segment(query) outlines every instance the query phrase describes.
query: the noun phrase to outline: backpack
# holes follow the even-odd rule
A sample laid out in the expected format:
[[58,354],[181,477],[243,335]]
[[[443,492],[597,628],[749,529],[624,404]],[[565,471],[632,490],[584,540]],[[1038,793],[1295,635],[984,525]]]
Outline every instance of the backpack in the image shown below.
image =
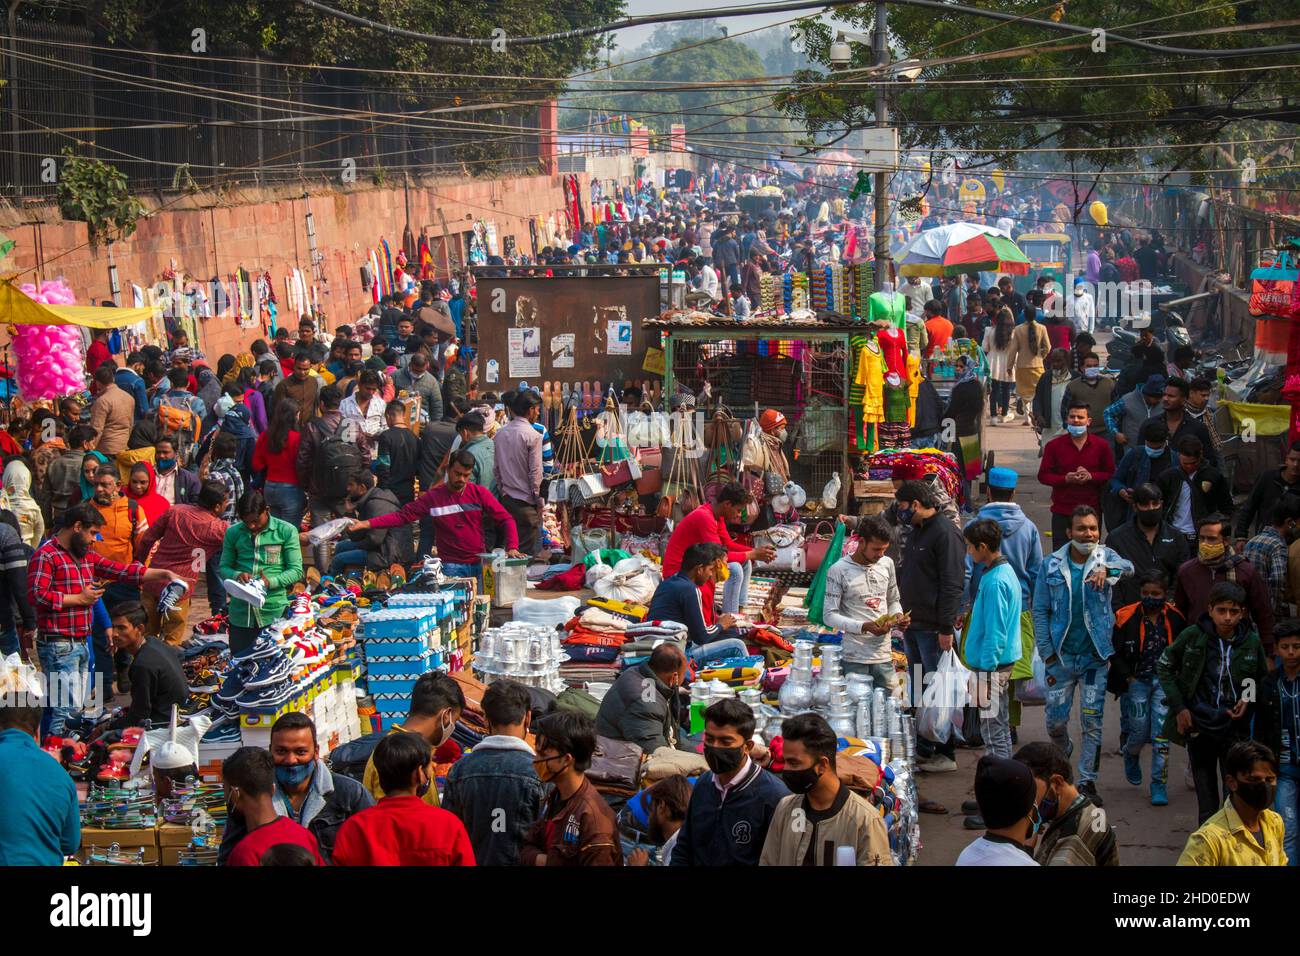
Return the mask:
[[163,395],[156,411],[156,421],[159,440],[164,438],[172,440],[176,448],[177,458],[182,465],[190,463],[193,447],[201,432],[201,422],[190,406],[188,397]]
[[390,732],[381,730],[369,733],[356,740],[345,743],[333,749],[328,756],[326,761],[331,772],[342,775],[363,783],[365,769],[376,746]]
[[355,443],[344,440],[342,434],[347,420],[341,421],[331,434],[324,434],[322,423],[317,419],[312,425],[317,429],[319,444],[313,464],[315,470],[318,496],[328,499],[341,499],[346,497],[349,477],[363,465],[360,450]]

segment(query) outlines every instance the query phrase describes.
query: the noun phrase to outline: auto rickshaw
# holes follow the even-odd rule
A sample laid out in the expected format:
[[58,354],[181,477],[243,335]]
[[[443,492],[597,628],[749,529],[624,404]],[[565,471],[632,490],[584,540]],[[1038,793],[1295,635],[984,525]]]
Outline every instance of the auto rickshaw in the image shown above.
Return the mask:
[[1070,264],[1070,253],[1071,238],[1066,233],[1023,233],[1016,241],[1032,265],[1027,275],[1013,277],[1014,287],[1018,292],[1024,293],[1034,288],[1038,274],[1046,270],[1062,278]]

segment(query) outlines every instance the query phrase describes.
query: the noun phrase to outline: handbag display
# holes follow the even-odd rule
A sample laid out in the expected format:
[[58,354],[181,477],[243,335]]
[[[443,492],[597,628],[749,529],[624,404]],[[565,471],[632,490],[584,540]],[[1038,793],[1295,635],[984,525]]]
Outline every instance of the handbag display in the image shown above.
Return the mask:
[[744,432],[741,422],[736,419],[725,406],[719,406],[714,412],[712,417],[704,426],[704,445],[711,449],[717,449],[725,447],[732,447],[741,442]]
[[[834,525],[828,521],[820,521],[814,529],[813,533],[806,538],[804,543],[805,569],[810,572],[816,572],[827,559],[830,545],[834,535]],[[840,555],[832,555],[829,559],[832,563],[839,559]],[[828,533],[822,535],[821,530],[824,525],[828,528]]]
[[640,448],[635,451],[642,474],[634,479],[635,489],[639,495],[654,495],[659,493],[663,486],[662,448]]
[[784,524],[753,532],[752,537],[756,546],[763,543],[770,544],[776,551],[775,558],[769,562],[754,561],[754,570],[779,570],[801,572],[806,571],[804,545],[804,528],[802,524]]

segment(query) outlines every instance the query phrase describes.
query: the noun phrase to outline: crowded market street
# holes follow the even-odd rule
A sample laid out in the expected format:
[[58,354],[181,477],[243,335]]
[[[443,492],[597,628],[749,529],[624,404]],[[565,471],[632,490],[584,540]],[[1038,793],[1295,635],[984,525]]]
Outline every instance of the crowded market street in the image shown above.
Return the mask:
[[[0,391],[0,861],[10,910],[62,928],[128,929],[136,937],[193,931],[189,902],[216,888],[215,926],[240,917],[228,869],[297,866],[303,900],[347,900],[338,944],[413,895],[409,867],[456,913],[473,914],[468,868],[496,867],[489,894],[519,886],[534,912],[570,913],[586,870],[676,868],[675,899],[715,900],[723,867],[753,901],[863,904],[885,940],[957,902],[959,932],[1095,930],[1284,928],[1274,868],[1300,865],[1300,164],[1294,163],[1300,50],[1286,4],[1162,0],[1153,18],[1109,4],[884,0],[824,6],[810,0],[678,10],[659,0],[364,5],[357,0],[179,1],[169,10],[16,0],[0,37]],[[1073,876],[970,882],[964,867],[1073,867]],[[774,868],[823,869],[799,896]],[[850,887],[838,869],[890,868]],[[1007,898],[1055,897],[1006,914]]]

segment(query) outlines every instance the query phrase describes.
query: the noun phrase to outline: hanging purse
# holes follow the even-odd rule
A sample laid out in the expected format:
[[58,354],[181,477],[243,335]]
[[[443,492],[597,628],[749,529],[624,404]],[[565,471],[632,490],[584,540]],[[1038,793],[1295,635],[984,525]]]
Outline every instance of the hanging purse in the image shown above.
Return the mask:
[[804,529],[802,524],[784,524],[753,532],[752,537],[756,545],[764,542],[769,544],[777,551],[774,559],[769,562],[754,561],[754,570],[779,570],[801,572],[805,571]]
[[[828,552],[833,535],[834,527],[830,521],[820,521],[814,529],[813,533],[806,538],[804,544],[804,558],[805,571],[816,572],[828,557]],[[832,563],[839,559],[840,555],[832,555],[829,559]],[[827,533],[822,533],[823,525],[829,529]]]
[[637,457],[642,473],[639,477],[635,478],[635,488],[638,494],[647,496],[659,493],[663,486],[662,448],[637,448]]

